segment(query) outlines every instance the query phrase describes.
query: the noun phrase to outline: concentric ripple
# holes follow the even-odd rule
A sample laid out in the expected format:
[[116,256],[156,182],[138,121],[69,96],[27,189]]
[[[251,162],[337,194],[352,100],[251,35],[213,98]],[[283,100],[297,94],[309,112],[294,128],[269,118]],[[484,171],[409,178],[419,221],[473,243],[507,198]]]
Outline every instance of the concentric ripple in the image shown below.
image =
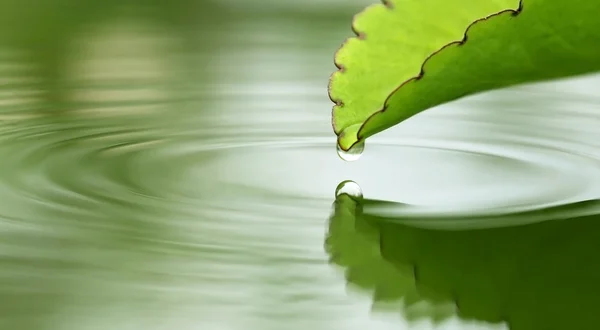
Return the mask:
[[[42,203],[66,206],[82,203],[123,205],[124,201],[141,206],[184,204],[229,208],[256,203],[293,206],[302,201],[324,203],[331,199],[331,187],[348,178],[360,183],[366,197],[410,204],[416,206],[404,211],[438,214],[449,212],[470,213],[475,212],[522,211],[597,198],[600,178],[600,160],[583,149],[570,148],[548,141],[522,138],[518,141],[498,138],[480,138],[476,141],[460,138],[441,140],[427,137],[395,138],[385,137],[368,141],[364,157],[357,163],[344,163],[337,158],[329,137],[267,136],[249,136],[243,140],[213,132],[200,136],[191,132],[172,133],[167,129],[103,127],[82,125],[33,123],[26,129],[5,127],[1,137],[11,158],[1,164],[3,172],[11,174],[3,180],[11,192]],[[86,207],[78,211],[87,212],[92,209]]]
[[[511,144],[505,141],[484,140],[472,141],[429,140],[425,139],[379,140],[368,144],[365,156],[360,162],[352,165],[341,162],[334,155],[329,138],[270,137],[252,141],[206,140],[201,145],[191,142],[181,143],[176,149],[167,144],[151,153],[139,154],[139,162],[147,164],[175,159],[171,166],[182,176],[177,185],[163,192],[173,200],[194,202],[195,197],[202,195],[202,190],[210,190],[209,199],[235,207],[234,199],[239,203],[295,204],[302,200],[327,201],[331,195],[331,188],[344,179],[351,178],[361,184],[366,196],[422,206],[419,210],[437,213],[456,211],[462,212],[512,210],[516,212],[597,198],[600,173],[600,161],[588,155],[533,143],[527,144],[523,141]],[[138,184],[154,191],[152,185],[159,181],[142,181]],[[215,155],[200,162],[204,155]],[[222,189],[206,189],[218,186]],[[162,188],[167,184],[160,181]]]

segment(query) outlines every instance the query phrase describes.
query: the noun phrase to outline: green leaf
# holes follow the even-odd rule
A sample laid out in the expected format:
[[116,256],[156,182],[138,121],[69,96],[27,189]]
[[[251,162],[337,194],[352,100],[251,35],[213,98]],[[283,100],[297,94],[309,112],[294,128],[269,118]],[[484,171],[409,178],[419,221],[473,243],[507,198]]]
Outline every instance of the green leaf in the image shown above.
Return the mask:
[[336,104],[333,109],[332,122],[340,147],[346,151],[360,141],[403,121],[428,108],[472,94],[522,83],[566,77],[600,70],[600,2],[589,0],[484,0],[392,0],[369,7],[355,17],[353,28],[358,36],[347,40],[336,55],[335,61],[339,70],[332,75],[329,86],[330,97]]

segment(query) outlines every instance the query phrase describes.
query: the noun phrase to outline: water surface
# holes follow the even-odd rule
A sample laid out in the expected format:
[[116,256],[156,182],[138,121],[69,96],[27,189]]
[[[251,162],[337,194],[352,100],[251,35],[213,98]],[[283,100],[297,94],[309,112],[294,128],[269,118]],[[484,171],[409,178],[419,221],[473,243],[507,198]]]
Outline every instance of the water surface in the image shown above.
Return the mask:
[[[594,323],[594,257],[600,248],[595,232],[600,175],[600,115],[599,75],[487,93],[437,107],[367,141],[364,154],[358,162],[345,163],[336,156],[326,84],[333,67],[331,55],[348,34],[348,17],[365,3],[262,6],[246,2],[221,5],[184,0],[171,3],[156,1],[146,6],[112,4],[74,7],[67,13],[48,7],[45,24],[19,25],[0,36],[0,252],[0,329],[345,329],[539,329],[590,328]],[[359,183],[366,201],[359,203],[334,194],[338,183],[349,179]],[[31,20],[45,11],[34,8],[20,13]]]

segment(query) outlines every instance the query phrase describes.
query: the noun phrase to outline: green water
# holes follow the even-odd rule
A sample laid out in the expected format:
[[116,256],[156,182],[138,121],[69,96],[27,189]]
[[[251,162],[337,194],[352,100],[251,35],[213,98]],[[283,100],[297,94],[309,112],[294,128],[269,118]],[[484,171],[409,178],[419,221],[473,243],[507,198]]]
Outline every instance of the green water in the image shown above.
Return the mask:
[[[369,2],[310,1],[306,3],[186,0],[118,1],[0,1],[0,330],[176,329],[181,330],[269,329],[359,330],[407,329],[538,330],[597,329],[598,268],[594,259],[600,252],[597,198],[600,194],[600,75],[487,93],[433,109],[369,140],[359,161],[345,162],[338,158],[330,118],[332,104],[327,95],[327,79],[334,69],[332,55],[350,31],[350,16]],[[347,179],[356,182],[337,191],[338,184]]]

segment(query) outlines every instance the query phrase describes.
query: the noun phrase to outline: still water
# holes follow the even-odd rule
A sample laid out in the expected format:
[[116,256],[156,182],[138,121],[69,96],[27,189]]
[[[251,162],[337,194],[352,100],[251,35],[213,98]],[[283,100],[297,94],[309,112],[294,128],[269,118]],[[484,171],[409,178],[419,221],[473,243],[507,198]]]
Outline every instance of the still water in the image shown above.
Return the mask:
[[360,160],[346,163],[337,157],[326,84],[333,67],[332,54],[349,33],[349,18],[369,1],[260,4],[248,1],[213,3],[202,1],[98,2],[60,1],[49,7],[44,0],[23,10],[15,1],[2,0],[0,66],[0,330],[170,329],[192,330],[259,329],[371,330],[388,329],[509,329],[513,330],[596,329],[598,322],[600,231],[600,122],[600,76],[595,75],[486,93],[438,107],[368,140]]

